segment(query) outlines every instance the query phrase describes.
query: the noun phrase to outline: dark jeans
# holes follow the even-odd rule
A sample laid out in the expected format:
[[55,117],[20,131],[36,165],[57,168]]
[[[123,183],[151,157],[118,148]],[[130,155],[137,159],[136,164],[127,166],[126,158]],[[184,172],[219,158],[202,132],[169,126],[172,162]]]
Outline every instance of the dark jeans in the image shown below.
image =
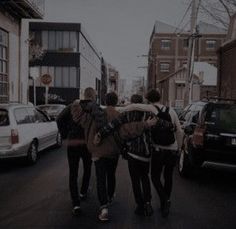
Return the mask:
[[[161,150],[160,148],[160,151],[152,153],[151,168],[151,176],[152,182],[159,196],[162,205],[166,200],[170,199],[171,193],[172,192],[173,174],[174,168],[176,163],[177,155],[175,151],[165,150]],[[164,185],[161,181],[161,178],[162,172],[163,170]]]
[[101,206],[107,205],[108,201],[108,199],[112,198],[115,192],[116,180],[115,174],[118,162],[118,157],[116,158],[99,158],[101,159],[95,161],[96,174],[97,184],[97,192],[99,201]]
[[128,166],[132,184],[133,191],[136,203],[138,204],[136,205],[143,206],[145,202],[146,203],[151,201],[151,190],[149,176],[149,168],[150,164],[149,162],[145,162],[135,159],[130,156],[128,156]]
[[71,197],[73,205],[74,206],[79,206],[80,202],[78,190],[78,186],[77,182],[79,166],[80,158],[82,158],[83,164],[83,176],[81,189],[80,193],[82,194],[86,194],[89,186],[89,184],[91,173],[91,163],[92,165],[91,155],[88,151],[86,145],[80,145],[78,146],[68,146],[67,150],[67,154],[69,166],[69,185]]

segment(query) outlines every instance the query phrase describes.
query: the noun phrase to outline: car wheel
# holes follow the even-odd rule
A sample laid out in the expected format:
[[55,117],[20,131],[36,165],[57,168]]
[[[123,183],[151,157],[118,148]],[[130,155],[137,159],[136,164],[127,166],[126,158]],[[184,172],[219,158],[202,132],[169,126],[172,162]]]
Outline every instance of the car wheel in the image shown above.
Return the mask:
[[61,132],[58,132],[56,140],[56,147],[58,148],[62,146],[62,137],[60,133]]
[[28,148],[27,161],[29,164],[35,164],[37,162],[38,158],[38,146],[36,141],[33,141],[30,145],[29,150]]

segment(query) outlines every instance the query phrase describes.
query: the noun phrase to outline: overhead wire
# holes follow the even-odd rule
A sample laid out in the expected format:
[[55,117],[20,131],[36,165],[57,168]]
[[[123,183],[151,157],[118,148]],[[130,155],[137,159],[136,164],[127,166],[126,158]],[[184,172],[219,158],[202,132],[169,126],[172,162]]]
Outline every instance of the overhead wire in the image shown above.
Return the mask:
[[192,5],[193,4],[193,0],[189,3],[189,4],[185,11],[184,15],[183,16],[178,25],[178,27],[177,25],[174,32],[175,34],[184,20]]

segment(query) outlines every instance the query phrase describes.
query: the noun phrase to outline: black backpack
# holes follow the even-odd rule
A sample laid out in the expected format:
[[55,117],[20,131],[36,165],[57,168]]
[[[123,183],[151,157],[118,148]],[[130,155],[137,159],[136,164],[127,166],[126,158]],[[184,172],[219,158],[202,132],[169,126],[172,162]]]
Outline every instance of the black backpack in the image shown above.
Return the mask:
[[[167,146],[173,144],[175,141],[174,128],[169,126],[168,127],[155,125],[152,129],[152,139],[155,144],[163,146]],[[170,122],[172,122],[171,117],[169,113],[169,107],[165,107],[163,106],[161,110],[158,106],[154,106],[157,108],[158,112],[157,117],[163,120]]]

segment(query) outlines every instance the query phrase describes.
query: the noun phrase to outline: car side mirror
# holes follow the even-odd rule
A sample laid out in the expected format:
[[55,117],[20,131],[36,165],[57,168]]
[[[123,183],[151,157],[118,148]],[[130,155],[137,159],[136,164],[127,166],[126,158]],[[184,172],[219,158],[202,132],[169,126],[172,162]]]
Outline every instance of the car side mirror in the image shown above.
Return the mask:
[[186,126],[184,129],[184,133],[188,135],[194,134],[193,133],[194,131],[192,126]]

